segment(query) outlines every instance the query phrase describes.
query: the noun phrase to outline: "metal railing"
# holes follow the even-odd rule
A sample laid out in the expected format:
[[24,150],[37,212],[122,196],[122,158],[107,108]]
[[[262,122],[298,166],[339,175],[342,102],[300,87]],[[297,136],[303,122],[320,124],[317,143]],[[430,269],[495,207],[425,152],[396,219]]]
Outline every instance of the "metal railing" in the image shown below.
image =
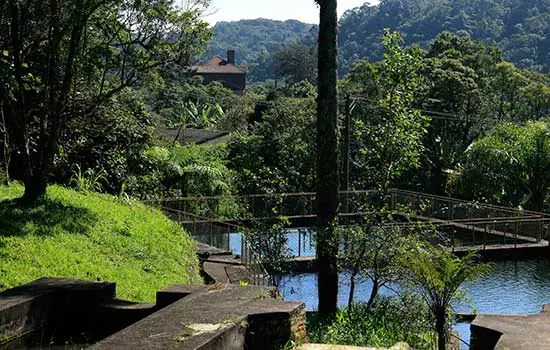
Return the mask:
[[[261,194],[230,196],[216,196],[173,198],[163,199],[155,203],[161,202],[163,206],[183,212],[205,217],[215,218],[221,220],[244,220],[252,218],[258,220],[276,217],[285,217],[289,218],[302,217],[316,217],[316,192],[301,192],[299,193]],[[340,215],[360,213],[365,203],[380,204],[379,192],[374,190],[363,190],[359,191],[343,191],[339,192],[340,210]]]
[[200,242],[225,251],[231,252],[239,256],[240,262],[247,270],[249,274],[249,282],[255,285],[264,287],[273,286],[275,281],[270,275],[264,267],[259,256],[253,249],[248,239],[241,229],[237,225],[219,220],[199,216],[191,213],[187,213],[170,207],[164,206],[165,201],[156,201],[152,200],[147,203],[162,211],[170,218],[181,225],[192,236],[195,241]]
[[390,191],[390,206],[393,211],[401,213],[415,220],[429,222],[440,228],[448,228],[460,233],[463,238],[467,234],[471,234],[472,244],[483,242],[483,247],[488,242],[493,244],[526,243],[538,243],[548,239],[550,215],[543,213],[504,207],[421,193],[394,189]]
[[[374,190],[350,191],[343,191],[338,195],[341,204],[339,216],[346,218],[361,218],[369,211],[386,206],[392,211],[398,221],[391,224],[405,229],[423,222],[437,228],[447,237],[446,242],[453,249],[459,246],[478,246],[484,250],[488,245],[505,244],[519,245],[544,242],[549,238],[550,215],[542,213],[462,200],[459,199],[397,189],[390,189],[386,195]],[[304,192],[302,193],[264,194],[233,196],[173,198],[149,202],[163,209],[170,217],[184,226],[198,241],[221,248],[238,252],[245,252],[241,257],[246,265],[253,266],[261,261],[261,257],[248,254],[250,245],[238,224],[257,222],[264,220],[287,220],[306,218],[313,222],[316,217],[316,193]],[[313,231],[308,228],[301,231],[297,229],[289,230],[287,237],[287,248],[292,256],[315,256]],[[341,220],[341,223],[348,224],[349,220]],[[243,248],[238,248],[239,244],[244,244]]]

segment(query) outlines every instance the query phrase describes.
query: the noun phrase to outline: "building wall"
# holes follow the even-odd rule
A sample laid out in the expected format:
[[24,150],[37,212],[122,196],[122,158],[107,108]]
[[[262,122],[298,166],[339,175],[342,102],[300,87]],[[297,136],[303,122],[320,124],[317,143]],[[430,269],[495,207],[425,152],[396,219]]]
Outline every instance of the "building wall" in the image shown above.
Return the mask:
[[217,81],[221,82],[226,87],[236,91],[243,91],[246,86],[246,74],[224,73],[199,73],[199,75],[203,77],[203,83],[206,85],[212,82]]

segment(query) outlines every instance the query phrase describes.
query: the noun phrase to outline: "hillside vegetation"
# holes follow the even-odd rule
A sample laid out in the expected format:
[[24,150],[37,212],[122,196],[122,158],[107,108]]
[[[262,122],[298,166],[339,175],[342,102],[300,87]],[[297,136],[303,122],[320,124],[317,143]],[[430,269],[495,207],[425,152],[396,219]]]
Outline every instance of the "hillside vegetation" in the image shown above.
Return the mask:
[[219,22],[213,28],[215,35],[209,44],[209,48],[204,56],[209,57],[216,55],[226,57],[226,50],[232,48],[237,50],[237,63],[250,66],[250,71],[249,78],[253,81],[263,80],[273,78],[270,74],[271,68],[266,66],[271,65],[270,56],[276,52],[282,46],[302,41],[314,42],[312,34],[316,27],[313,25],[294,20],[282,21],[277,21],[265,19],[257,19],[253,20],[242,20],[234,22]]
[[14,199],[22,196],[23,186],[16,184],[0,187],[0,290],[26,283],[41,277],[66,277],[97,281],[117,282],[117,296],[126,299],[140,301],[154,301],[156,291],[172,284],[202,283],[195,253],[195,246],[190,236],[179,226],[160,213],[136,201],[126,201],[110,195],[78,192],[58,186],[50,186],[47,191],[47,200],[35,207],[19,207]]
[[[503,50],[504,58],[519,67],[547,73],[550,69],[550,0],[384,0],[376,5],[365,5],[346,12],[340,20],[339,44],[340,48],[340,73],[347,73],[355,62],[366,59],[372,62],[382,59],[383,50],[381,39],[384,28],[391,28],[402,33],[406,46],[415,43],[424,48],[441,32],[446,31],[459,35],[465,35],[489,45],[493,45]],[[262,19],[233,22],[221,22],[214,27],[215,34],[208,53],[223,54],[228,47],[237,48],[242,64],[251,64],[251,75],[255,81],[265,79],[262,65],[270,60],[263,56],[272,54],[277,45],[300,41],[311,42],[311,25],[293,21],[279,22]]]
[[371,6],[366,5],[348,12],[340,20],[341,69],[347,70],[357,58],[373,60],[381,59],[383,51],[380,41],[381,32],[387,27],[402,33],[406,44],[417,43],[424,47],[442,31],[448,31],[460,35],[467,35],[476,40],[480,40],[487,44],[492,44],[502,49],[506,60],[512,62],[521,68],[527,68],[532,70],[548,72],[550,68],[550,0],[397,0],[383,0],[379,5]]

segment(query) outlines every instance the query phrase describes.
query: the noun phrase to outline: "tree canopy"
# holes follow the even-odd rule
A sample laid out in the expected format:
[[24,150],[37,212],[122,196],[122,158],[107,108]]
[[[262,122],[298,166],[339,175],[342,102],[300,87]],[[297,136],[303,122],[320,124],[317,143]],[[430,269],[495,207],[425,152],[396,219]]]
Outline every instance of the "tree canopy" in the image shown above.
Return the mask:
[[[401,32],[406,45],[417,44],[425,49],[444,30],[460,36],[466,36],[501,49],[505,59],[521,68],[542,72],[550,72],[550,0],[474,0],[470,1],[430,0],[385,0],[375,5],[366,4],[346,12],[339,20],[340,75],[347,73],[357,61],[366,59],[372,62],[382,59],[384,50],[380,40],[386,27]],[[309,42],[312,37],[309,31],[318,29],[314,26],[296,21],[281,22],[262,19],[233,22],[222,22],[214,26],[215,35],[209,50],[209,54],[224,54],[229,47],[237,48],[243,64],[251,65],[251,76],[253,80],[258,81],[273,78],[267,76],[262,67],[267,64],[279,44],[286,44],[304,39]]]

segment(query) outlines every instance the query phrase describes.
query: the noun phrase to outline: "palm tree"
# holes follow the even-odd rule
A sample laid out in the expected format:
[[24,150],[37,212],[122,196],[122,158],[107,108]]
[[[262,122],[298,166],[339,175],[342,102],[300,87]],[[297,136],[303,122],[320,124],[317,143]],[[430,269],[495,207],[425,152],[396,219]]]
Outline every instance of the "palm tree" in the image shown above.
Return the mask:
[[337,33],[338,29],[337,16],[337,0],[315,0],[320,8],[318,54],[317,142],[317,209],[319,230],[317,234],[317,250],[319,313],[323,315],[330,315],[335,313],[337,309],[338,281],[338,268],[337,264],[338,244],[338,239],[335,225],[338,211],[339,170],[337,116],[338,112],[337,99]]
[[472,253],[462,258],[455,257],[444,248],[426,245],[419,247],[417,251],[408,254],[405,261],[411,272],[411,284],[423,297],[435,319],[435,329],[438,336],[438,350],[445,350],[448,339],[450,324],[449,315],[452,301],[462,299],[464,295],[460,287],[463,282],[474,280],[490,270],[490,264],[478,264],[478,255]]

